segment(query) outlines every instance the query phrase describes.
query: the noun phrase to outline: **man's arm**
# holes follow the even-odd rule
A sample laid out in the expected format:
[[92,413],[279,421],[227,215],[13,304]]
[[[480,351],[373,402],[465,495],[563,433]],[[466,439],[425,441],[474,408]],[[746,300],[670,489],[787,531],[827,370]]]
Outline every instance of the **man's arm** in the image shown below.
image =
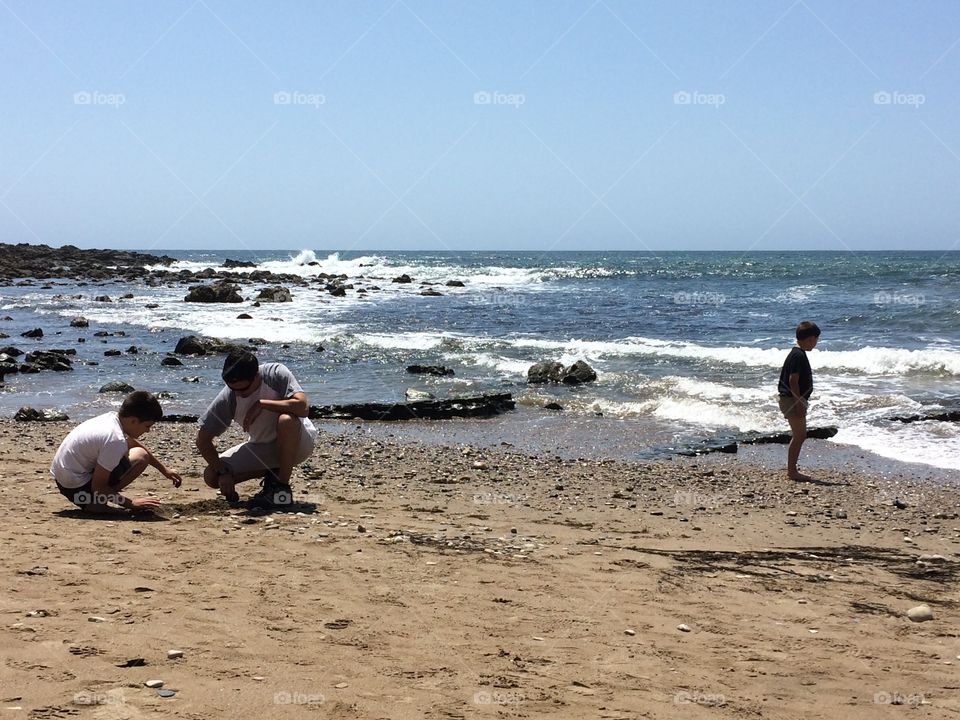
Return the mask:
[[207,465],[216,468],[218,472],[227,470],[218,453],[213,441],[216,436],[201,427],[197,433],[196,442],[196,446]]
[[271,400],[261,399],[259,402],[261,409],[280,414],[288,414],[302,418],[307,416],[309,409],[307,398],[304,392],[296,392],[289,398],[281,400]]

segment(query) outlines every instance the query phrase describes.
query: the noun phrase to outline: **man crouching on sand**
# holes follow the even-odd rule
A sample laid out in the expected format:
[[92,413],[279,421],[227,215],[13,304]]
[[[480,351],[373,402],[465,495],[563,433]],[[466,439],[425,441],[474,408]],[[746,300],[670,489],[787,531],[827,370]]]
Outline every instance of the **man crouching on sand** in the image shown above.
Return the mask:
[[[226,387],[222,389],[201,418],[196,440],[197,447],[207,464],[203,478],[209,487],[218,489],[229,502],[238,502],[235,484],[258,477],[263,477],[262,490],[248,502],[251,508],[268,510],[276,506],[289,505],[292,501],[290,482],[293,466],[304,461],[312,454],[318,432],[308,417],[308,401],[303,389],[287,367],[279,363],[266,363],[261,367],[255,355],[246,351],[233,351],[226,357],[222,374]],[[247,441],[219,454],[212,440],[227,430],[232,421],[236,421],[248,435]]]
[[149,509],[159,506],[160,501],[154,497],[127,498],[119,493],[151,465],[172,481],[174,487],[180,487],[182,480],[177,472],[169,469],[138,441],[163,415],[161,405],[155,396],[145,391],[135,391],[125,398],[118,412],[109,412],[86,421],[74,428],[61,443],[54,457],[50,470],[61,493],[81,509],[94,512],[120,512],[107,503],[118,505],[128,510]]

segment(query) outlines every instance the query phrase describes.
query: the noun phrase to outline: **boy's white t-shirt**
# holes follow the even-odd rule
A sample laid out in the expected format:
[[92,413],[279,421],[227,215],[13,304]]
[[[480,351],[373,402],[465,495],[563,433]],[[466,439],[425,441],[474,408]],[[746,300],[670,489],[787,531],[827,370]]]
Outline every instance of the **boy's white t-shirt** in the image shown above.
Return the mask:
[[128,442],[116,412],[109,412],[81,423],[68,434],[59,447],[54,457],[50,471],[58,483],[65,488],[70,489],[82,487],[90,480],[97,465],[112,471],[128,452]]

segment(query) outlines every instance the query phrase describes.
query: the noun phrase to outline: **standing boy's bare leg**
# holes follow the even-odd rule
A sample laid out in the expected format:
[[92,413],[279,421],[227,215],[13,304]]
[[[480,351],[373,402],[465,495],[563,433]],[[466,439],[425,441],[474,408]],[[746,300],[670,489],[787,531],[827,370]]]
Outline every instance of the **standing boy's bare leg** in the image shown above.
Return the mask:
[[801,449],[806,437],[806,412],[800,412],[798,413],[792,413],[787,419],[790,426],[792,435],[787,454],[788,466],[788,475],[791,479],[799,481],[808,481],[813,478],[799,472],[798,467],[798,461]]

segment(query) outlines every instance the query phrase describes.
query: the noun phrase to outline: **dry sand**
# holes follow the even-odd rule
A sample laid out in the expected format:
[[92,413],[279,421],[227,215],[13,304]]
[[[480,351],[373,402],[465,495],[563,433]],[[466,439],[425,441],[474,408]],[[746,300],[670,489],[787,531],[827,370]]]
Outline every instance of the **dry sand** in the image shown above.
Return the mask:
[[[474,718],[960,718],[959,492],[924,483],[894,485],[844,473],[821,474],[831,485],[792,484],[777,472],[744,466],[734,458],[643,465],[615,462],[578,462],[459,447],[430,447],[326,433],[312,460],[294,474],[302,512],[256,517],[225,507],[199,478],[203,463],[192,448],[192,426],[159,425],[143,440],[184,474],[184,487],[175,491],[152,469],[133,485],[131,496],[153,491],[164,501],[162,518],[92,519],[79,514],[55,490],[47,470],[53,451],[72,423],[24,424],[0,422],[0,499],[4,507],[0,649],[0,718]],[[922,602],[933,608],[934,620],[915,624],[904,613]],[[165,699],[143,684],[155,678],[177,694]]]

